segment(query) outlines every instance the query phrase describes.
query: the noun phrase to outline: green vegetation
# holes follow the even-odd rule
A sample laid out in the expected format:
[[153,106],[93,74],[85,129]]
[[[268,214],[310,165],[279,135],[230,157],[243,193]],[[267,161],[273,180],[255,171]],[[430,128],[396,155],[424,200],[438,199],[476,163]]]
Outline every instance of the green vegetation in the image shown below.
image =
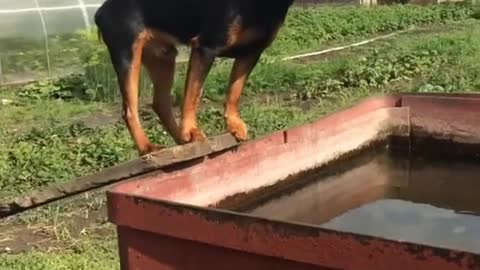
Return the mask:
[[[426,7],[422,7],[407,5],[382,6],[374,9],[358,7],[324,7],[320,9],[312,8],[293,8],[288,17],[285,26],[281,31],[274,46],[268,50],[264,58],[274,58],[288,54],[296,53],[316,49],[329,43],[360,39],[381,32],[403,30],[413,26],[420,26],[432,24],[447,24],[453,21],[460,21],[474,16],[475,12],[471,5],[461,3],[457,4],[434,5]],[[51,76],[62,76],[67,72],[85,72],[87,77],[88,89],[93,89],[96,97],[101,99],[117,97],[116,82],[113,78],[113,73],[106,56],[104,46],[96,40],[96,30],[92,29],[69,35],[53,36],[48,37],[52,72]],[[15,79],[35,75],[47,77],[47,60],[43,40],[30,41],[16,39],[14,40],[0,40],[0,59],[5,80]]]
[[[367,50],[359,49],[329,61],[318,61],[313,63],[268,61],[264,59],[253,72],[245,91],[246,105],[242,107],[242,115],[249,124],[252,137],[260,136],[273,131],[301,123],[325,113],[323,106],[301,114],[298,102],[325,103],[360,92],[367,94],[387,89],[392,83],[410,81],[415,78],[415,84],[426,82],[420,88],[404,89],[416,91],[437,90],[451,91],[455,89],[474,90],[478,85],[478,66],[473,59],[478,59],[480,44],[476,21],[466,22],[461,25],[448,26],[452,33],[414,34],[395,39],[395,48],[389,43],[381,43]],[[124,123],[116,118],[107,125],[88,125],[78,116],[65,124],[62,120],[67,120],[73,115],[91,110],[95,112],[102,111],[102,107],[120,109],[100,100],[93,102],[96,92],[89,85],[88,77],[74,75],[54,81],[34,83],[25,86],[12,97],[16,103],[0,108],[2,115],[11,116],[14,120],[1,123],[0,152],[0,196],[6,197],[36,189],[51,183],[60,182],[108,167],[134,157],[136,154]],[[209,135],[225,131],[220,104],[224,97],[224,91],[231,62],[222,61],[213,69],[207,82],[204,95],[206,104],[200,116],[201,125]],[[172,144],[171,138],[167,137],[159,125],[156,116],[148,109],[143,114],[145,129],[157,144]],[[425,8],[424,12],[428,14],[446,13],[445,18],[451,18],[449,9],[460,9],[460,14],[467,14],[468,7],[451,5]],[[18,123],[24,115],[23,110],[27,109],[35,115],[31,106],[39,108],[39,113],[24,124],[30,123],[33,128],[27,132],[18,132]],[[258,95],[273,97],[281,95],[298,101],[283,101],[267,104]],[[409,10],[421,19],[421,8],[397,7],[398,11],[384,14],[401,14]],[[290,42],[283,37],[274,48],[287,51],[292,47]],[[364,11],[360,9],[359,14],[375,14],[394,9],[381,7]],[[313,14],[311,18],[316,18],[318,10],[297,10],[297,13]],[[88,62],[97,66],[100,62],[93,53]],[[346,12],[353,18],[352,9],[339,9],[340,16]],[[183,83],[183,79],[177,79],[177,90]],[[48,107],[55,108],[48,119]],[[42,125],[33,124],[43,117]],[[292,28],[301,29],[299,22]],[[403,17],[407,19],[411,17],[406,13]],[[470,65],[463,69],[460,65]],[[61,107],[65,108],[63,112],[59,111]]]
[[69,270],[73,269],[78,270],[88,270],[92,269],[99,270],[114,270],[119,269],[117,255],[116,239],[103,239],[101,240],[96,240],[88,241],[71,249],[61,253],[60,255],[55,253],[47,254],[39,252],[33,252],[27,255],[12,255],[5,259],[0,257],[0,270]]
[[[254,71],[246,88],[241,113],[249,127],[252,138],[310,121],[369,96],[403,91],[414,92],[470,92],[480,90],[480,26],[473,16],[474,12],[471,6],[461,4],[425,7],[395,6],[368,9],[340,8],[327,8],[322,12],[315,9],[296,9],[279,38]],[[64,181],[114,165],[137,156],[124,122],[120,120],[118,97],[113,91],[115,83],[104,60],[104,50],[91,40],[91,54],[83,56],[81,61],[87,75],[73,75],[62,79],[36,83],[8,91],[1,98],[11,99],[13,103],[0,106],[0,114],[5,117],[0,123],[0,197],[7,198],[54,183]],[[118,269],[116,242],[113,233],[104,231],[101,240],[87,233],[69,237],[67,241],[59,236],[54,244],[64,248],[48,252],[43,249],[12,255],[0,255],[0,269],[58,270],[63,269]],[[223,99],[231,61],[219,61],[208,78],[199,121],[209,136],[225,132],[221,103]],[[278,61],[278,57],[322,47],[332,42],[338,43],[369,36],[378,32],[405,29],[413,25],[426,28],[365,46],[311,59],[286,62]],[[67,224],[72,217],[71,211],[78,213],[80,208],[73,206],[49,209],[37,216],[16,221],[22,226],[56,223],[58,216],[64,216]],[[166,136],[151,110],[142,110],[143,123],[149,135],[156,144],[173,144],[172,140]],[[175,87],[175,95],[180,99],[185,70],[181,66]],[[143,80],[144,97],[148,98],[149,82]],[[98,207],[87,206],[89,212],[97,211]],[[0,254],[3,236],[0,223]]]
[[279,35],[277,40],[278,46],[273,46],[268,52],[269,55],[282,55],[312,50],[329,41],[338,40],[343,40],[361,37],[365,37],[377,33],[404,30],[410,27],[437,24],[446,24],[456,21],[460,21],[472,17],[475,13],[471,5],[463,4],[445,5],[434,5],[427,7],[423,7],[408,5],[380,6],[373,9],[369,8],[347,7],[301,9],[296,10],[290,14],[284,28]]
[[[479,86],[478,73],[478,65],[473,59],[479,59],[480,43],[478,28],[471,24],[466,31],[438,34],[419,40],[416,35],[397,38],[394,50],[389,43],[345,57],[339,57],[333,61],[315,63],[307,65],[299,63],[271,63],[261,64],[254,72],[246,90],[247,104],[242,107],[242,115],[247,120],[253,137],[304,122],[319,115],[318,109],[324,111],[322,106],[305,113],[299,113],[299,107],[283,101],[259,106],[258,95],[278,95],[283,94],[300,101],[311,100],[322,103],[360,92],[369,93],[388,89],[391,84],[399,81],[410,82],[413,78],[420,87],[403,90],[423,91],[433,89],[448,91],[460,89],[464,91],[473,91]],[[53,124],[42,128],[35,128],[26,133],[4,132],[0,139],[3,153],[0,157],[0,187],[2,196],[16,194],[38,188],[50,183],[65,181],[118,163],[134,157],[136,154],[124,123],[120,121],[107,127],[88,127],[82,122],[75,122],[68,125]],[[211,135],[224,131],[221,106],[204,106],[199,120],[207,133]],[[164,135],[154,114],[149,110],[143,112],[144,123],[148,133],[157,144],[172,144],[171,139]],[[218,68],[213,74],[206,88],[206,98],[214,96],[219,100],[224,87],[227,68]],[[20,90],[19,95],[23,96],[24,92]],[[71,102],[64,101],[67,107]]]

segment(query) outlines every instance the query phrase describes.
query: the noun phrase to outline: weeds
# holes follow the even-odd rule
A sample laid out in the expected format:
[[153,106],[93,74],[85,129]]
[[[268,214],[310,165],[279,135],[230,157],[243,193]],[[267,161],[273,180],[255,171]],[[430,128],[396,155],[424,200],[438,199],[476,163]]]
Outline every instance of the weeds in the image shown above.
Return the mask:
[[87,270],[89,269],[108,270],[114,270],[118,269],[117,249],[116,240],[110,237],[109,239],[91,240],[78,245],[64,252],[59,256],[53,252],[49,255],[39,252],[35,252],[31,253],[27,256],[23,255],[11,255],[6,259],[0,259],[0,270],[7,270],[33,269],[37,270],[66,269]]
[[[371,93],[375,89],[387,88],[392,82],[412,79],[421,75],[425,83],[410,91],[456,91],[460,89],[474,89],[480,85],[478,61],[479,57],[480,41],[478,30],[470,33],[449,33],[422,39],[415,37],[399,39],[393,49],[389,44],[374,49],[367,54],[308,65],[288,63],[264,63],[253,73],[246,90],[246,95],[271,94],[285,93],[298,99],[319,102],[335,100],[351,92]],[[39,188],[50,183],[64,181],[111,166],[136,156],[129,134],[122,122],[104,128],[90,128],[80,122],[65,126],[54,125],[40,129],[36,129],[21,135],[4,132],[0,139],[2,145],[0,159],[0,193],[5,196],[16,194]],[[242,107],[242,114],[250,128],[252,138],[277,130],[303,123],[324,111],[320,107],[305,113],[298,107],[289,105],[285,102],[270,104],[260,103],[258,99]],[[221,107],[208,107],[200,113],[199,120],[207,135],[214,135],[225,130]],[[174,143],[161,128],[155,115],[150,110],[141,113],[148,134],[155,143],[167,145]],[[226,63],[214,72],[213,81],[209,81],[207,96],[219,100],[223,81],[219,79],[228,69]]]
[[296,53],[300,51],[314,49],[325,42],[333,40],[344,40],[350,38],[363,37],[377,33],[404,30],[414,26],[448,23],[454,21],[459,21],[464,20],[473,16],[474,12],[471,5],[462,3],[458,4],[435,5],[427,7],[423,7],[408,5],[380,6],[373,8],[356,7],[314,8],[296,9],[290,13],[286,22],[285,26],[280,33],[274,46],[268,50],[268,55],[284,55],[290,53]]
[[312,99],[322,99],[331,96],[344,89],[351,89],[354,91],[359,89],[376,88],[382,87],[396,80],[409,79],[417,75],[428,72],[432,69],[434,69],[446,61],[436,50],[429,50],[419,51],[415,50],[412,52],[406,52],[382,53],[374,51],[372,55],[363,58],[353,64],[349,65],[342,69],[332,78],[323,78],[314,82],[309,82],[302,86],[296,95],[299,98],[303,100]]
[[[122,122],[108,128],[89,128],[79,122],[68,126],[60,126],[39,130],[35,129],[21,136],[8,134],[4,134],[0,140],[2,146],[0,158],[0,170],[2,174],[0,178],[0,195],[3,199],[10,195],[26,192],[52,183],[64,181],[108,167],[136,156],[130,137]],[[306,117],[297,115],[296,108],[284,108],[273,106],[259,108],[252,106],[243,111],[244,116],[251,126],[251,135],[255,137],[285,127],[301,123]],[[225,130],[221,110],[210,108],[200,114],[199,120],[207,134],[215,134]],[[167,137],[158,124],[155,116],[145,112],[144,120],[147,132],[156,144],[172,144],[171,138]]]
[[[473,17],[475,13],[474,8],[469,4],[458,3],[454,4],[445,4],[422,7],[406,5],[380,6],[373,8],[350,7],[334,8],[293,8],[273,45],[263,54],[263,59],[268,61],[290,54],[317,49],[330,41],[342,41],[367,37],[380,32],[403,30],[413,26],[418,26],[436,24],[445,24],[455,21],[460,21]],[[75,75],[66,79],[44,81],[41,85],[32,85],[28,88],[38,88],[49,93],[54,92],[53,96],[48,94],[44,97],[62,98],[64,94],[68,100],[73,94],[68,88],[72,85],[64,80],[73,80],[80,96],[89,100],[104,101],[110,102],[118,100],[120,96],[115,75],[104,45],[95,39],[94,30],[88,30],[72,35],[52,38],[52,51],[62,51],[57,58],[62,61],[57,65],[58,69],[65,70],[75,66],[81,76]],[[220,61],[212,71],[212,75],[208,78],[207,96],[213,98],[224,92],[225,85],[219,83],[224,81],[227,71],[225,61]],[[32,69],[24,72],[35,72],[44,57],[43,50],[36,53],[29,47],[17,45],[23,50],[30,48],[27,54],[21,54],[14,62],[17,66]],[[180,67],[178,73],[175,94],[178,100],[183,91],[183,83],[184,67]],[[140,90],[146,96],[150,96],[151,83],[143,71],[141,78]],[[25,93],[32,92],[35,99],[38,95],[34,90],[30,89]],[[5,73],[14,73],[18,71],[10,71],[7,65]],[[37,68],[33,67],[31,63],[36,63]],[[67,87],[65,91],[61,86]],[[83,82],[79,82],[80,77]]]
[[81,76],[76,74],[63,77],[57,80],[47,80],[31,83],[21,88],[18,92],[18,96],[20,97],[32,99],[58,99],[67,100],[75,98],[85,100],[93,100],[97,93],[96,89],[90,88],[88,82]]

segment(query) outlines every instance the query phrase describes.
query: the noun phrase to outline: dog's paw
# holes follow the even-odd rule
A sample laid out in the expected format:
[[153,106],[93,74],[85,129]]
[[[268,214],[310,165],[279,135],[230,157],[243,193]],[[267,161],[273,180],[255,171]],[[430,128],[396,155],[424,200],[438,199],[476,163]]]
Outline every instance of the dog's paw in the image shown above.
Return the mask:
[[145,148],[147,149],[139,150],[139,155],[142,156],[164,149],[164,147],[159,145],[154,144],[150,144]]
[[248,131],[247,126],[244,122],[240,117],[227,117],[226,120],[227,129],[236,139],[240,141],[244,141],[248,140]]
[[184,128],[182,129],[181,138],[182,139],[184,143],[189,143],[199,141],[205,141],[207,138],[203,132],[200,129],[196,127],[192,127],[190,128]]

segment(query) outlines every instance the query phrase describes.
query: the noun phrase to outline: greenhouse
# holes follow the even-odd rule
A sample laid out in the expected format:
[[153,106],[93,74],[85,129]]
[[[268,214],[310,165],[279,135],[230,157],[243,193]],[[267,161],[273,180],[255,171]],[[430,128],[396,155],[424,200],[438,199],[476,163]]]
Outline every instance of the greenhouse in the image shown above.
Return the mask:
[[84,32],[92,26],[95,12],[104,0],[0,0],[0,21],[0,84],[7,84],[18,83],[50,77],[57,77],[61,75],[78,69],[80,53],[78,52],[87,37]]

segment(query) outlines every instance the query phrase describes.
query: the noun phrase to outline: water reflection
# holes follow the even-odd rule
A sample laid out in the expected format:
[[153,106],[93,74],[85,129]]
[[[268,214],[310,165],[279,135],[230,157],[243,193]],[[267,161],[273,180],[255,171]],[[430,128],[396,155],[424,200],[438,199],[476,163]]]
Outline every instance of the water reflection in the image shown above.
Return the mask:
[[463,250],[480,253],[480,219],[475,216],[460,214],[456,213],[452,210],[444,209],[425,204],[418,204],[401,200],[385,199],[368,204],[356,209],[352,210],[321,225],[323,227],[344,231],[364,234],[381,237],[386,237],[411,242],[418,242],[431,245]]
[[288,192],[278,192],[271,195],[268,200],[259,201],[251,200],[252,204],[245,208],[248,213],[273,219],[311,224],[338,230],[412,242],[480,253],[480,217],[473,215],[460,214],[463,212],[480,213],[480,165],[463,161],[435,161],[420,157],[411,158],[391,154],[386,151],[375,151],[363,155],[334,169],[335,173],[324,175],[320,172],[313,181]]

